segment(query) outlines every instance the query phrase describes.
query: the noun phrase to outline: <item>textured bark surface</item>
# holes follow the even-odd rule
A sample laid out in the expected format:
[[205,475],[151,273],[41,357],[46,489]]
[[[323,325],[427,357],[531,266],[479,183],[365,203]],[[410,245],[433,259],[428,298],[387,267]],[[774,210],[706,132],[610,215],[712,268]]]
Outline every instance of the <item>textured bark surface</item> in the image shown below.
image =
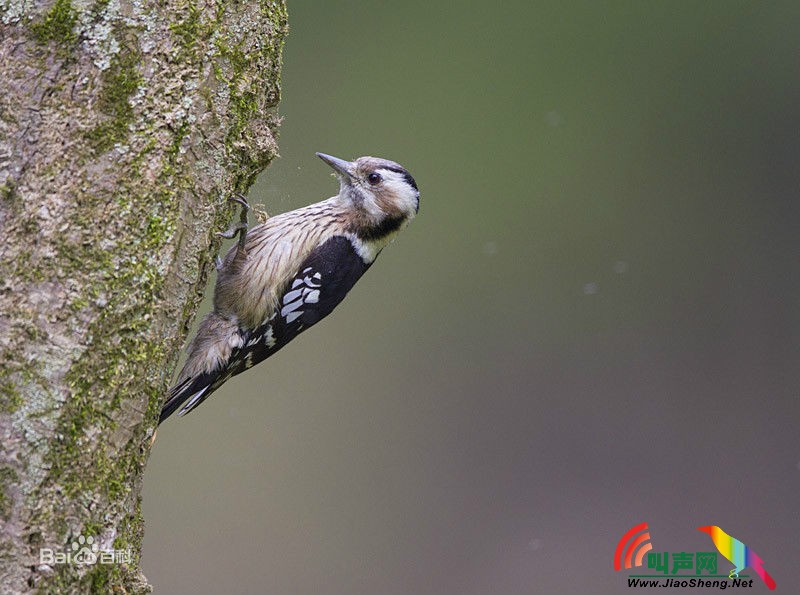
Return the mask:
[[[0,1],[0,338],[0,592],[144,592],[150,589],[138,566],[143,526],[139,503],[141,482],[158,411],[190,323],[201,298],[212,256],[219,245],[214,233],[225,226],[233,210],[224,200],[234,191],[244,191],[275,154],[281,48],[287,28],[284,2],[160,1]],[[130,551],[131,561],[123,564],[41,564],[40,548],[66,553],[80,536],[91,537],[100,550]]]

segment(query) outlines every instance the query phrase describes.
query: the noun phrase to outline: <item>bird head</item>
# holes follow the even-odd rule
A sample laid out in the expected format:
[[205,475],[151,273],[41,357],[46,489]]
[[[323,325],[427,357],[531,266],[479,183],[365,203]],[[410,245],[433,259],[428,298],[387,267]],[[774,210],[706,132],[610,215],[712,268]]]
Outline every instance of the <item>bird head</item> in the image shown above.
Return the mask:
[[704,526],[702,527],[698,527],[697,530],[708,534],[713,537],[713,533],[715,529],[719,528],[715,526]]
[[375,224],[386,218],[409,220],[419,211],[419,193],[415,180],[404,167],[390,160],[365,156],[351,162],[321,153],[316,154],[332,168],[340,180],[340,197],[349,202]]

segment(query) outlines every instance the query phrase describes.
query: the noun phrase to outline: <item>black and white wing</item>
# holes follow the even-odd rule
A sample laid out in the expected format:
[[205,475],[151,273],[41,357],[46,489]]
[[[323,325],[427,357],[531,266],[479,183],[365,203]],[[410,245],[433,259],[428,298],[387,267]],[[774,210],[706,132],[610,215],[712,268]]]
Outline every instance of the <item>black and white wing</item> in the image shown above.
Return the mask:
[[220,369],[196,378],[188,379],[173,389],[162,413],[161,421],[182,405],[178,415],[183,415],[195,408],[228,379],[248,369],[274,354],[298,335],[332,312],[371,264],[364,261],[356,251],[350,239],[343,236],[335,236],[311,251],[283,292],[278,309],[256,329],[240,329],[242,347],[235,348],[228,359]]
[[262,361],[290,342],[299,334],[332,312],[369,267],[358,254],[347,237],[335,236],[314,249],[300,267],[293,279],[289,282],[280,299],[279,309],[275,311],[269,319],[251,333],[246,343],[232,354],[232,359],[237,358],[235,375]]

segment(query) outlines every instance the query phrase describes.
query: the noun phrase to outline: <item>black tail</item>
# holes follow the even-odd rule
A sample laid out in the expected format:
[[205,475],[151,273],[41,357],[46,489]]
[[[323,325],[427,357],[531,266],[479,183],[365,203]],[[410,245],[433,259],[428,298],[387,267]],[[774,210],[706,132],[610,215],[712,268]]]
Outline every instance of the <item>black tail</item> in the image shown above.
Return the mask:
[[[227,363],[230,353],[230,345],[240,331],[235,319],[225,318],[211,311],[201,322],[196,335],[187,349],[189,353],[186,361],[178,377],[179,381],[170,389],[168,398],[162,409],[159,420],[159,424],[175,412],[182,415],[195,408],[231,376],[227,372]],[[210,365],[208,360],[216,362]],[[216,359],[212,357],[216,353]]]
[[189,412],[195,408],[207,398],[220,384],[215,384],[218,374],[203,374],[193,378],[188,378],[171,388],[169,393],[169,397],[161,411],[159,419],[159,425],[177,410],[180,409],[178,414],[183,415]]

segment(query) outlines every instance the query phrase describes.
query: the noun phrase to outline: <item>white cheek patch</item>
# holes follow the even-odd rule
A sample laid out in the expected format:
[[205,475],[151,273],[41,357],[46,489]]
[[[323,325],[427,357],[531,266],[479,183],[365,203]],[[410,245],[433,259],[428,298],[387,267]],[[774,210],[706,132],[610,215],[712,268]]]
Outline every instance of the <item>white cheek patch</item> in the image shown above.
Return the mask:
[[381,218],[384,214],[382,209],[376,203],[374,195],[370,192],[365,193],[365,197],[363,202],[362,207],[368,214],[371,218],[376,220]]
[[383,187],[396,198],[396,203],[399,209],[412,216],[416,213],[419,195],[418,191],[409,185],[404,176],[400,173],[388,170],[379,170],[384,178]]

